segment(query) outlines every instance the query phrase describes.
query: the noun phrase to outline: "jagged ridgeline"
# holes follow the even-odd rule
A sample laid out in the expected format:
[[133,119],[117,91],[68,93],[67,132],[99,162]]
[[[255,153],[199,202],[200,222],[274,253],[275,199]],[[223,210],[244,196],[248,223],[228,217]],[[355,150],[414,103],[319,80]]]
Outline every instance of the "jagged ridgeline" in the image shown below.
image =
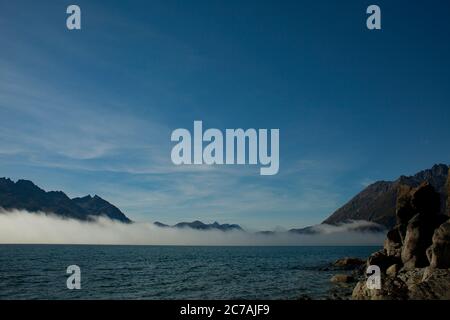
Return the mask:
[[132,221],[116,207],[100,197],[96,195],[92,198],[90,195],[80,198],[70,199],[63,191],[53,191],[47,192],[43,190],[30,181],[26,180],[19,180],[16,182],[6,178],[0,178],[0,208],[7,210],[15,209],[24,210],[31,212],[40,212],[51,213],[60,217],[89,221],[94,217],[105,216],[113,220],[128,223]]
[[421,171],[413,176],[402,176],[394,181],[379,181],[372,184],[363,190],[343,206],[336,211],[322,223],[331,224],[337,224],[344,223],[350,220],[364,220],[374,222],[384,226],[389,229],[393,227],[396,223],[396,203],[399,192],[402,186],[414,188],[418,187],[422,182],[429,182],[439,194],[441,202],[440,213],[443,214],[448,213],[447,203],[450,196],[448,190],[448,179],[449,166],[444,164],[438,164],[429,169]]
[[[378,181],[367,187],[342,207],[337,210],[327,219],[323,223],[334,225],[356,220],[364,220],[376,223],[390,230],[396,223],[396,203],[399,193],[403,186],[414,188],[427,181],[439,194],[441,204],[440,209],[440,214],[449,214],[448,204],[450,204],[450,197],[449,193],[450,183],[448,177],[449,165],[440,164],[411,176],[402,176],[394,181]],[[54,191],[46,192],[29,180],[19,180],[15,182],[7,178],[0,178],[0,207],[6,210],[21,209],[31,212],[39,212],[52,213],[59,216],[81,220],[89,220],[93,217],[100,216],[105,216],[118,221],[129,223],[131,220],[115,206],[98,196],[88,196],[70,199],[63,191]],[[195,229],[205,229],[208,227],[199,227],[193,222],[191,227]],[[240,229],[233,225],[225,226],[224,229]],[[301,232],[311,231],[307,228]],[[181,224],[177,227],[186,225]]]

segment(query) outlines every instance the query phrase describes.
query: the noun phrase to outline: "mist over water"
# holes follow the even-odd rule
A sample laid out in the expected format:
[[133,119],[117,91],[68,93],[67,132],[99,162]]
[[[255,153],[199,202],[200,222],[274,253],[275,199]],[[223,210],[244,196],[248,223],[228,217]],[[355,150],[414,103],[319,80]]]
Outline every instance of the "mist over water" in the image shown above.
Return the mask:
[[383,233],[363,232],[352,231],[355,227],[367,225],[369,222],[354,222],[341,226],[319,225],[314,227],[318,233],[309,235],[305,234],[297,234],[286,232],[279,232],[272,234],[261,234],[242,231],[219,231],[172,228],[162,228],[148,222],[140,222],[129,224],[125,224],[101,217],[93,222],[86,222],[70,219],[64,219],[53,215],[30,213],[19,209],[0,213],[0,243],[7,244],[76,244],[131,245],[248,245],[256,246],[279,245],[381,245],[385,236]]
[[[319,233],[310,235],[281,232],[273,234],[261,234],[242,231],[202,231],[191,229],[163,228],[144,222],[125,224],[104,218],[89,222],[61,218],[53,215],[16,210],[8,212],[0,212],[0,275],[0,299],[296,299],[303,295],[318,299],[326,299],[337,290],[342,290],[331,283],[330,278],[339,271],[324,269],[337,259],[347,256],[364,258],[381,246],[383,234],[349,231],[357,227],[367,226],[367,222],[356,222],[339,226],[320,225],[312,228]],[[67,267],[73,263],[81,268],[82,290],[70,290],[66,289]]]

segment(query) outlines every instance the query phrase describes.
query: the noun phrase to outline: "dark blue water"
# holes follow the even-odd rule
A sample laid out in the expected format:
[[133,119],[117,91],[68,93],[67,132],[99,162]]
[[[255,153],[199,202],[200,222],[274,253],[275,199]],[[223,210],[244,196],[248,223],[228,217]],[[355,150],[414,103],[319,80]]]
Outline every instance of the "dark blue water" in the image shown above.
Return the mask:
[[[318,270],[337,259],[347,256],[364,258],[379,248],[373,247],[194,247],[172,246],[128,246],[26,245],[0,245],[0,299],[296,299],[304,294],[317,299],[327,298],[332,285],[328,279],[337,272]],[[81,290],[68,290],[66,286],[66,267],[75,264],[81,268]]]

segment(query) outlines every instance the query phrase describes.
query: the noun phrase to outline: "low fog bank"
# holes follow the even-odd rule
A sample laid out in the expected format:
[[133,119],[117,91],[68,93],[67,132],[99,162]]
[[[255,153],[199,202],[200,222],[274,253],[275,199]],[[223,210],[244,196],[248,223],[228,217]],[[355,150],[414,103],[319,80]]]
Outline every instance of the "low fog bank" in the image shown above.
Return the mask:
[[91,244],[134,245],[381,245],[385,236],[384,233],[363,232],[353,231],[358,227],[369,222],[354,222],[340,226],[320,225],[315,227],[319,233],[311,234],[298,234],[287,232],[278,232],[270,234],[251,233],[243,231],[201,231],[192,229],[164,228],[158,227],[151,223],[141,223],[125,224],[104,218],[100,218],[93,222],[85,222],[69,219],[64,219],[51,215],[31,213],[19,210],[0,212],[0,243],[5,244]]

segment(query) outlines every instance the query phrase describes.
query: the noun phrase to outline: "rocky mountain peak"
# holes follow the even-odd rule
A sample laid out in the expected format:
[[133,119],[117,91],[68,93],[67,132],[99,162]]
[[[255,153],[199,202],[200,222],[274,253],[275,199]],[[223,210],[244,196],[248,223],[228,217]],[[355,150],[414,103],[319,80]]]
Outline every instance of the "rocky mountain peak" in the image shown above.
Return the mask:
[[417,188],[422,182],[428,182],[439,194],[441,202],[441,213],[444,213],[449,192],[448,179],[449,166],[445,164],[435,164],[429,169],[423,170],[411,176],[400,176],[396,181],[378,181],[370,185],[364,189],[348,202],[336,211],[322,223],[333,224],[337,224],[346,222],[352,220],[365,220],[377,223],[389,228],[393,227],[396,222],[396,202],[400,186],[408,186],[412,188]]
[[97,196],[93,197],[87,196],[80,198],[70,199],[63,191],[51,191],[47,192],[36,185],[31,181],[22,179],[15,182],[8,178],[0,178],[0,207],[6,210],[14,209],[25,210],[31,212],[42,212],[49,213],[66,218],[71,218],[81,220],[90,220],[94,217],[99,216],[106,216],[111,219],[123,222],[132,222],[120,210],[105,200]]

